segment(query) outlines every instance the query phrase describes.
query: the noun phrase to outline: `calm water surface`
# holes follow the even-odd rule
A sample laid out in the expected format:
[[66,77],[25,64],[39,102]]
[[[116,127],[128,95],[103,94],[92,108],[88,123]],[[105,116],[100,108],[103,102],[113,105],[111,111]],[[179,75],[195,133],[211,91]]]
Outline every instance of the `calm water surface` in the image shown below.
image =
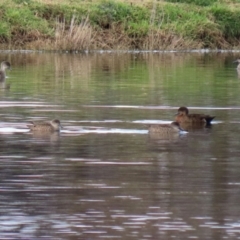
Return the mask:
[[[131,239],[240,239],[240,150],[239,146],[240,132],[240,81],[233,60],[240,57],[232,54],[164,53],[115,54],[109,53],[83,55],[76,54],[16,53],[1,53],[1,59],[11,61],[13,71],[8,71],[6,84],[0,90],[0,233],[1,239]],[[147,125],[151,123],[171,123],[177,110],[182,105],[188,106],[192,112],[202,112],[215,116],[212,127],[192,131],[168,139],[148,136]],[[27,124],[33,120],[48,120],[59,117],[63,126],[61,134],[45,135],[28,133]]]

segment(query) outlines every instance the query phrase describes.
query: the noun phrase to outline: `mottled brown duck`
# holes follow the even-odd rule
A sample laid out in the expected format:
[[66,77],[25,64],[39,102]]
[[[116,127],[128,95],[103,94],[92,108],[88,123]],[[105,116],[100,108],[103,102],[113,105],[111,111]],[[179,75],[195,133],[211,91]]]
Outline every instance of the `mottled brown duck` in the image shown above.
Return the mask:
[[182,130],[179,124],[180,123],[174,122],[170,123],[172,124],[154,124],[149,126],[149,131],[150,135],[152,133],[156,134],[167,135],[171,134],[180,133]]
[[47,133],[59,132],[61,129],[62,128],[59,120],[58,119],[54,119],[54,120],[46,122],[32,122],[31,121],[32,125],[26,125],[28,126],[30,130],[35,132],[36,131],[40,132]]
[[240,59],[235,60],[233,63],[238,63],[237,67],[237,71],[240,72]]
[[4,81],[6,77],[6,70],[11,68],[11,66],[9,62],[5,61],[4,60],[1,64],[0,75],[0,81]]

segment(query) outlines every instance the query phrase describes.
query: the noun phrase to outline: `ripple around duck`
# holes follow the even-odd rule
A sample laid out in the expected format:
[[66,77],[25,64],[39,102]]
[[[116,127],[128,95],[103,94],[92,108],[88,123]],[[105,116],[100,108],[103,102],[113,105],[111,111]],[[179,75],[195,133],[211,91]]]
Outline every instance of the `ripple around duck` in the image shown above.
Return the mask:
[[[143,135],[148,134],[148,130],[142,129],[128,129],[114,128],[94,127],[87,127],[89,128],[83,127],[78,126],[80,127],[73,126],[75,127],[64,127],[63,131],[62,129],[61,131],[61,135],[71,136],[72,135],[91,134],[93,133],[98,134],[138,134]],[[7,127],[3,127],[1,128],[0,129],[0,134],[7,134],[22,133],[26,133],[31,134],[30,130],[27,128],[21,128]],[[188,132],[183,131],[182,131],[179,133],[183,134]],[[156,121],[149,121],[149,123],[156,123]]]
[[[113,128],[99,127],[91,126],[87,127],[77,126],[64,126],[62,130],[61,129],[61,134],[70,135],[75,135],[92,133],[99,134],[117,134],[115,133],[122,134],[147,134],[149,130],[139,129],[131,129]],[[27,124],[23,123],[16,123],[18,124],[12,123],[1,123],[0,132],[0,134],[4,134],[25,133],[31,133],[27,127]]]
[[114,128],[110,128],[92,127],[95,129],[89,128],[89,129],[79,127],[81,128],[77,128],[66,130],[62,130],[61,133],[69,135],[82,134],[94,133],[99,134],[117,134],[115,133],[122,134],[147,134],[148,132],[148,130],[130,129],[122,129]]
[[150,165],[153,163],[145,162],[118,162],[104,161],[98,162],[98,161],[96,162],[88,162],[85,164],[91,164],[95,165],[93,164],[99,165],[97,164],[102,165]]
[[0,128],[0,132],[1,134],[5,134],[20,133],[24,133],[29,132],[29,129],[20,129],[12,127],[2,127],[4,128]]
[[152,165],[152,163],[150,162],[136,161],[132,162],[126,161],[128,162],[112,161],[102,161],[99,159],[95,159],[79,158],[66,158],[65,160],[69,161],[78,162],[82,162],[89,165],[124,165],[133,165],[137,166],[142,165]]
[[25,101],[0,101],[0,106],[1,108],[10,107],[24,107],[22,108],[29,107],[48,107],[46,108],[53,107],[61,107],[58,105],[49,105],[49,104],[45,102],[35,101],[37,102]]

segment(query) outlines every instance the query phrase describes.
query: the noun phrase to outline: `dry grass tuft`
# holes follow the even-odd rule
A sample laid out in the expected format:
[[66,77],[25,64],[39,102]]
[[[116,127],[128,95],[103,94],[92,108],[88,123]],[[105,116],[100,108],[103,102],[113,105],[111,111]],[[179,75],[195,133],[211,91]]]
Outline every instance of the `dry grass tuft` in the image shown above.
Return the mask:
[[127,34],[124,30],[122,26],[118,24],[112,24],[111,29],[100,29],[96,30],[96,32],[94,40],[92,46],[93,49],[103,49],[107,50],[111,49],[120,50],[127,49],[131,49],[132,44],[132,40]]
[[78,51],[85,50],[89,49],[92,39],[92,29],[89,23],[89,21],[88,17],[80,22],[80,24],[76,23],[76,21],[75,16],[73,16],[70,23],[70,26],[67,26],[65,22],[60,22],[58,19],[55,32],[55,49],[57,50]]
[[179,49],[177,50],[190,49],[197,48],[199,49],[203,47],[201,42],[196,41],[183,38],[182,36],[179,36],[175,34],[159,30],[157,31],[150,31],[148,35],[145,39],[143,45],[143,49],[156,50],[160,50],[158,49],[165,50],[174,50]]

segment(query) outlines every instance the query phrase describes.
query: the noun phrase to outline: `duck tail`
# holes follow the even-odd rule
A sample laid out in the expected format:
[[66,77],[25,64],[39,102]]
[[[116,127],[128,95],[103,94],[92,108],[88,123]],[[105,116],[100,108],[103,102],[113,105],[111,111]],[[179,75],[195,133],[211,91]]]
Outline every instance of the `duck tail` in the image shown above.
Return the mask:
[[207,125],[211,125],[211,121],[215,118],[215,116],[211,117],[212,116],[209,116],[205,118],[206,122]]

